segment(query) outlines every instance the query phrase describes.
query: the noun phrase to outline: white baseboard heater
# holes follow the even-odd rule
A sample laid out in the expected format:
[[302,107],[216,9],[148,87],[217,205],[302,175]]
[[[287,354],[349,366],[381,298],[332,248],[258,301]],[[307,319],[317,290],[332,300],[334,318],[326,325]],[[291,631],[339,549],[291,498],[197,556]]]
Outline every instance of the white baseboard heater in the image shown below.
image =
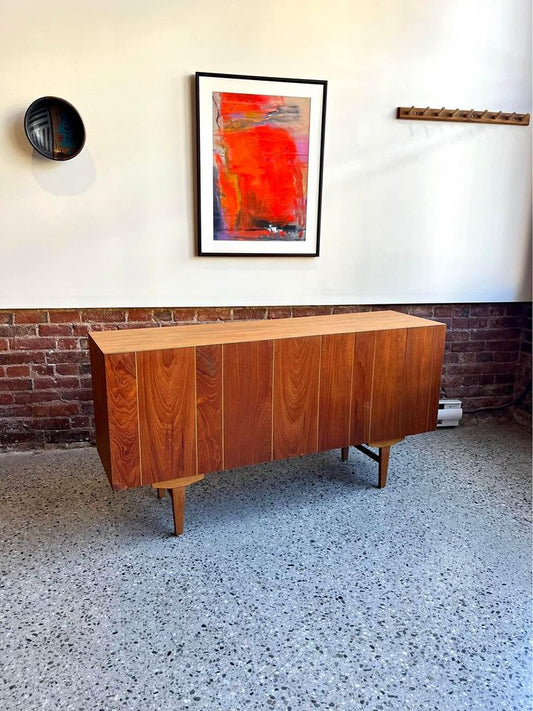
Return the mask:
[[439,399],[437,427],[451,427],[458,426],[463,413],[461,400],[455,399]]

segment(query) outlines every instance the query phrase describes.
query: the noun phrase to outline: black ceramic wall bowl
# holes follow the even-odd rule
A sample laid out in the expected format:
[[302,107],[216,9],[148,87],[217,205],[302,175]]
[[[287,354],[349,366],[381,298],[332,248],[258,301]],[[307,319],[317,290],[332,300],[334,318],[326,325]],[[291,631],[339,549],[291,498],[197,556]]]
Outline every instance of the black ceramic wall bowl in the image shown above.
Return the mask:
[[80,153],[85,143],[85,131],[82,119],[77,111],[69,102],[57,97],[48,96],[37,99],[28,107],[24,119],[24,127],[26,135],[33,148],[46,158],[62,161],[71,159]]

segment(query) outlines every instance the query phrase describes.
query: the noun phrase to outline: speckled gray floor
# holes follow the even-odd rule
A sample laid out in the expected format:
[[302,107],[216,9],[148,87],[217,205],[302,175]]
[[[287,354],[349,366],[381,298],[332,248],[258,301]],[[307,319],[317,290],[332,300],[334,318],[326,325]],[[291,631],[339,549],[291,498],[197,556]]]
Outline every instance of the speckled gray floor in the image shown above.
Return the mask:
[[151,488],[112,494],[94,449],[0,455],[0,708],[4,710],[211,711],[350,709],[523,711],[530,708],[531,555],[530,546],[530,436],[514,424],[499,424],[440,431],[410,439],[393,448],[387,490],[375,489],[376,465],[352,448],[349,462],[342,462],[337,452],[212,475],[189,490],[184,537],[173,537],[169,498],[159,501]]

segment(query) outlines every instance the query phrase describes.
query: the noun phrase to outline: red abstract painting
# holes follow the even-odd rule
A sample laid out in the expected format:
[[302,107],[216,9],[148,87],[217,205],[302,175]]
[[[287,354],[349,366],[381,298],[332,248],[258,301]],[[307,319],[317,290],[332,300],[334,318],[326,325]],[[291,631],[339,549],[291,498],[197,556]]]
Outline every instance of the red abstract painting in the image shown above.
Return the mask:
[[306,237],[307,190],[309,155],[310,98],[222,92],[213,92],[213,171],[214,187],[213,196],[214,240],[227,240],[305,241]]

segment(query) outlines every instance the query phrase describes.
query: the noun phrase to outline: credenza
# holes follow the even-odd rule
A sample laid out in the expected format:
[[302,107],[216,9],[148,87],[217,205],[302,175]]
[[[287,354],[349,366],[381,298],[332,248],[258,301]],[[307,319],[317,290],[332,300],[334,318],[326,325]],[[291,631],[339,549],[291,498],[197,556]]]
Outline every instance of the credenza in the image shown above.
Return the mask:
[[150,485],[163,497],[166,489],[171,495],[176,536],[183,532],[186,487],[202,479],[207,473],[340,448],[344,460],[353,445],[378,462],[378,487],[385,487],[390,447],[407,436],[436,428],[445,332],[445,324],[391,311],[322,316],[89,332],[97,450],[114,490]]

